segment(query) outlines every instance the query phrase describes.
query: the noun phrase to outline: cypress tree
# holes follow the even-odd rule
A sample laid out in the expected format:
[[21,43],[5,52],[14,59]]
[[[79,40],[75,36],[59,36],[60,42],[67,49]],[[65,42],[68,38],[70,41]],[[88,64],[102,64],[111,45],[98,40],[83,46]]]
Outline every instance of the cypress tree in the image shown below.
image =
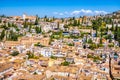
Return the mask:
[[101,44],[102,44],[102,40],[103,34],[102,33],[102,29],[99,31],[101,32],[100,43]]
[[38,15],[36,15],[35,25],[38,25]]
[[80,20],[78,20],[78,26],[80,26]]
[[30,24],[29,28],[29,32],[31,32],[32,24]]
[[73,26],[77,26],[77,20],[74,20]]
[[4,40],[3,39],[5,35],[5,30],[3,30],[0,36],[0,40]]
[[26,19],[24,23],[24,28],[27,28],[28,25],[27,24]]
[[118,26],[116,25],[114,32],[114,39],[117,40],[118,38]]
[[114,31],[114,25],[112,21],[112,24],[111,31]]
[[36,29],[36,33],[41,33],[41,27],[37,27],[36,25],[35,31]]
[[59,21],[57,24],[57,28],[59,28]]
[[2,22],[2,18],[0,18],[0,24]]

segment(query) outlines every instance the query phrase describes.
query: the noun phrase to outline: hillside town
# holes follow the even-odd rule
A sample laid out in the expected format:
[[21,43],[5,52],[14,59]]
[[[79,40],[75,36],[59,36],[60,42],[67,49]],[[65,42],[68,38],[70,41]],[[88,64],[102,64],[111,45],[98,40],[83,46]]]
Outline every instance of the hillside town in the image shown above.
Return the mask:
[[66,18],[46,17],[48,16],[42,17],[42,18],[37,15],[33,16],[25,14],[25,13],[21,16],[9,16],[1,15],[0,18],[0,80],[120,80],[120,10],[109,14],[103,15],[90,16],[70,17]]

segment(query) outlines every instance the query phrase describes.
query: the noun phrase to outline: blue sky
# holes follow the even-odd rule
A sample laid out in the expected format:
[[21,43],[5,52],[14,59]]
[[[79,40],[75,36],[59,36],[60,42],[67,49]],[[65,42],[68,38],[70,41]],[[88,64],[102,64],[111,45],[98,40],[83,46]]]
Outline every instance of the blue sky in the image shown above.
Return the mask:
[[34,15],[38,14],[41,18],[42,17],[45,15],[59,17],[65,17],[74,16],[87,15],[91,15],[104,14],[119,10],[120,10],[120,0],[1,0],[0,3],[0,14],[4,14],[10,16],[17,15],[21,16],[24,12],[25,13],[29,15]]

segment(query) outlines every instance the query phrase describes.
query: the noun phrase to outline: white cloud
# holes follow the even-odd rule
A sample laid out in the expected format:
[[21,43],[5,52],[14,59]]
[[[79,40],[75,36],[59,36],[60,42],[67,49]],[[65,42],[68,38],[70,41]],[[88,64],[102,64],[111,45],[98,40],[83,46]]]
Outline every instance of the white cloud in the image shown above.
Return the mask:
[[94,14],[98,15],[99,14],[107,14],[109,12],[103,11],[94,11]]
[[53,12],[53,14],[58,15],[62,15],[60,16],[65,15],[69,15],[69,12],[66,11],[62,13],[60,12]]
[[53,14],[58,14],[58,12],[53,12]]
[[61,16],[65,14],[61,13],[59,13],[60,16],[61,14]]
[[71,16],[75,15],[73,16],[82,15],[94,15],[107,14],[109,12],[96,10],[95,11],[82,9],[80,10],[75,10],[71,12],[66,12],[68,11],[64,12],[54,12],[53,14],[61,16],[65,15],[66,16],[70,16],[73,15]]
[[82,12],[86,14],[91,13],[92,13],[92,10],[88,10],[82,9],[79,11]]
[[65,14],[70,14],[67,12],[67,11],[63,13]]
[[71,15],[78,15],[82,14],[85,15],[83,14],[88,15],[96,15],[103,14],[107,14],[109,12],[103,11],[96,11],[98,10],[95,11],[82,9],[80,10],[76,10],[72,12],[71,11]]
[[64,13],[54,12],[53,13],[53,14],[62,16],[63,14],[64,16]]
[[86,14],[92,14],[92,10],[88,10],[82,9],[80,10],[76,10],[72,12],[71,11],[71,15],[77,15],[81,13]]
[[74,11],[70,14],[72,15],[76,15],[80,14],[80,11]]

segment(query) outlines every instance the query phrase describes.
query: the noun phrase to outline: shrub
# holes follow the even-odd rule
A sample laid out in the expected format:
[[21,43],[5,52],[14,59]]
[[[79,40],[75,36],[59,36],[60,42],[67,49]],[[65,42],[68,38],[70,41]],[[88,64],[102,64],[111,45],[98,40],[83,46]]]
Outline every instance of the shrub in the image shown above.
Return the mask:
[[66,61],[62,63],[60,64],[64,66],[69,66],[70,63]]
[[69,43],[68,46],[74,46],[74,44],[73,43]]
[[114,47],[114,44],[108,44],[108,47]]
[[35,72],[32,74],[36,75],[39,73]]
[[90,44],[90,47],[88,47],[92,50],[96,49],[97,47],[98,46],[94,43]]
[[41,47],[45,47],[45,46],[39,43],[39,42],[35,44],[34,45],[34,46]]
[[93,43],[91,38],[90,40],[89,38],[88,42],[89,44]]
[[101,44],[98,44],[98,47],[103,47],[105,45]]
[[93,58],[93,56],[89,54],[88,53],[87,58]]
[[14,56],[16,56],[20,53],[17,51],[13,51],[11,55]]
[[57,57],[53,56],[49,57],[52,59],[57,59]]

